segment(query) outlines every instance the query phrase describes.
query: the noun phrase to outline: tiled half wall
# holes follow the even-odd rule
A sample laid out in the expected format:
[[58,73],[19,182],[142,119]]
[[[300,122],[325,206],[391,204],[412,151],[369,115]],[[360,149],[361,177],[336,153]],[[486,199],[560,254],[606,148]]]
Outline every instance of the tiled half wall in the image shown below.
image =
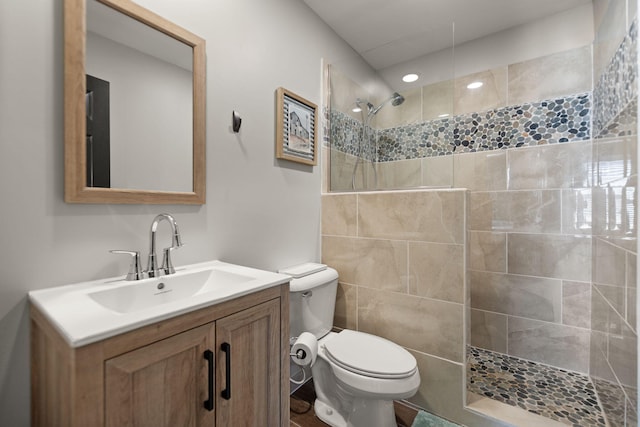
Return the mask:
[[459,422],[470,421],[463,408],[463,383],[465,351],[465,305],[467,289],[465,281],[467,190],[423,190],[392,192],[326,194],[322,196],[322,262],[335,268],[339,274],[339,285],[334,324],[338,327],[368,332],[390,339],[408,349],[417,358],[422,380],[420,390],[410,401],[444,418]]

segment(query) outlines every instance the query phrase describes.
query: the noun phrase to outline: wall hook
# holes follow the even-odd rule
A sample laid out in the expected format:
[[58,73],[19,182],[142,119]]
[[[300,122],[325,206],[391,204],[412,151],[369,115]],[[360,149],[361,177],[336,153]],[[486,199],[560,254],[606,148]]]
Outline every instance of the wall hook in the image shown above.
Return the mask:
[[240,129],[242,121],[242,119],[237,111],[233,110],[232,115],[232,128],[234,132],[234,133],[238,133]]

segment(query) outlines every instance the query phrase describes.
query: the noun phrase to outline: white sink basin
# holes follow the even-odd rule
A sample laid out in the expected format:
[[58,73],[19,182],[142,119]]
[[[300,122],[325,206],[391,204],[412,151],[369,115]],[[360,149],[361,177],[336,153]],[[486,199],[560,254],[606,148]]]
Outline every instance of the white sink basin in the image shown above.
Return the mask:
[[197,294],[204,293],[255,280],[253,276],[243,275],[217,269],[205,269],[205,270],[133,282],[128,285],[120,286],[115,288],[86,293],[91,299],[107,309],[120,313],[128,313],[192,297]]
[[136,281],[125,281],[122,277],[81,283],[29,292],[29,299],[54,325],[72,347],[78,347],[171,317],[285,283],[291,280],[289,276],[226,263],[219,260],[178,268],[175,274]]

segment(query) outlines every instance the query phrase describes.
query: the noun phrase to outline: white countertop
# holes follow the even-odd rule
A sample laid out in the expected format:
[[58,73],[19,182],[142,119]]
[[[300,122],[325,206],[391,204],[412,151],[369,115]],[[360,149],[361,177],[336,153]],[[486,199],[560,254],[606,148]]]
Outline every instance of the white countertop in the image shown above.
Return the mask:
[[[78,347],[126,332],[137,328],[192,311],[285,283],[290,281],[290,276],[217,261],[211,261],[177,268],[176,273],[171,275],[135,281],[125,281],[123,277],[116,277],[45,289],[29,292],[29,299],[51,322],[62,335],[71,347]],[[210,277],[209,281],[202,286],[191,284],[192,288],[180,287],[191,278],[201,278]],[[103,299],[126,307],[119,310],[118,306],[99,303],[101,294],[111,297]],[[128,301],[118,301],[110,295],[118,295],[121,291]],[[166,302],[162,301],[163,296],[170,295]],[[136,305],[134,299],[141,303]],[[195,289],[194,293],[188,290]]]

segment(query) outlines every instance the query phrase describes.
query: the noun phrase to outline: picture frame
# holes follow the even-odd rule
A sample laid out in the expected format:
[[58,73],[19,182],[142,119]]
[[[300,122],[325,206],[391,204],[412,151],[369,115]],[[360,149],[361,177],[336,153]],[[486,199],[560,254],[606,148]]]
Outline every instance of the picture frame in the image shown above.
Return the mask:
[[277,103],[276,126],[276,158],[300,163],[313,166],[317,165],[318,152],[319,146],[317,142],[318,136],[318,109],[317,105],[280,86],[276,92]]

